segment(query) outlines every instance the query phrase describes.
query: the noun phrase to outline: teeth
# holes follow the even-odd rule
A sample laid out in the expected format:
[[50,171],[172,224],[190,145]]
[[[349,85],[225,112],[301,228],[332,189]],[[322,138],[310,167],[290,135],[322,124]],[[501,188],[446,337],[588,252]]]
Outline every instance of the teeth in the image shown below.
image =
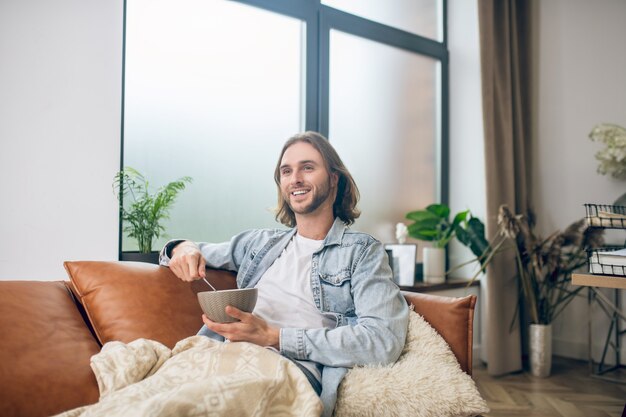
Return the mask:
[[299,195],[305,194],[307,191],[302,190],[300,191],[296,191],[292,193],[292,194],[296,196]]

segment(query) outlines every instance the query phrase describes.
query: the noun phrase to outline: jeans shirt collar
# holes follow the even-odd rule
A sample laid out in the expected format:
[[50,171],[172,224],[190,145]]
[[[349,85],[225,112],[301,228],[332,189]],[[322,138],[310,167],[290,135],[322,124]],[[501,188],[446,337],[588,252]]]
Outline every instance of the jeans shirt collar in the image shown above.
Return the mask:
[[324,246],[337,245],[341,244],[344,233],[348,226],[338,217],[336,217],[331,227],[324,240]]

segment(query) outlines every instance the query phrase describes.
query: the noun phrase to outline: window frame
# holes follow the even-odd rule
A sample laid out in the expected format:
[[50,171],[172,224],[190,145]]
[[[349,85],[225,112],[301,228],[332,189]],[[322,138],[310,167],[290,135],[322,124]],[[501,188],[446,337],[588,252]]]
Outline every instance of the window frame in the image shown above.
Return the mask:
[[[439,105],[439,141],[437,145],[439,160],[435,163],[438,188],[438,199],[441,203],[448,204],[449,196],[449,53],[447,43],[447,0],[441,0],[442,31],[442,41],[438,41],[380,23],[340,10],[322,4],[320,0],[229,0],[302,20],[306,24],[305,129],[317,131],[332,140],[329,136],[329,110],[330,88],[329,84],[330,58],[330,31],[335,30],[432,58],[438,61],[440,66]],[[124,0],[123,10],[122,80],[120,170],[124,168],[125,85],[126,51],[127,0]],[[120,208],[118,250],[118,259],[122,260],[122,250],[123,228],[121,212],[123,201],[120,195]]]

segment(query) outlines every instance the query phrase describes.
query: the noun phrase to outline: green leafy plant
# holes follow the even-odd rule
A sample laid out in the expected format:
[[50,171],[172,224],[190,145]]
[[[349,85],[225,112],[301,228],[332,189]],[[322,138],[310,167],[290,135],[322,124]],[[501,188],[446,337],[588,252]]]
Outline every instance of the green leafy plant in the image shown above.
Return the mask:
[[113,185],[120,204],[121,217],[124,225],[123,230],[128,236],[137,240],[140,253],[151,253],[153,240],[159,238],[165,230],[161,222],[169,217],[169,212],[179,193],[185,189],[186,184],[192,182],[192,177],[183,177],[157,189],[154,193],[150,193],[148,180],[138,171],[130,167],[126,167],[115,175]]
[[416,239],[433,242],[434,246],[438,248],[445,248],[455,236],[459,241],[470,249],[482,264],[487,258],[485,254],[490,248],[489,243],[485,237],[485,228],[483,223],[477,218],[472,216],[469,210],[461,211],[454,216],[452,221],[450,221],[450,208],[445,204],[431,204],[423,210],[412,211],[406,214],[406,218],[415,222],[408,226],[408,235]]

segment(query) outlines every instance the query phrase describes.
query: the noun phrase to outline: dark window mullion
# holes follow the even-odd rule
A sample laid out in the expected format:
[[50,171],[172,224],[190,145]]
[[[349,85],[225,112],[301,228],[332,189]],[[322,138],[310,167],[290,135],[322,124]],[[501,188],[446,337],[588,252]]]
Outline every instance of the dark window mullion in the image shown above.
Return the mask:
[[449,204],[449,67],[447,57],[441,64],[441,74],[440,95],[441,101],[440,105],[441,117],[441,121],[439,127],[441,129],[440,146],[440,156],[439,154],[440,165],[439,180],[440,178],[439,189],[441,202],[445,204]]

